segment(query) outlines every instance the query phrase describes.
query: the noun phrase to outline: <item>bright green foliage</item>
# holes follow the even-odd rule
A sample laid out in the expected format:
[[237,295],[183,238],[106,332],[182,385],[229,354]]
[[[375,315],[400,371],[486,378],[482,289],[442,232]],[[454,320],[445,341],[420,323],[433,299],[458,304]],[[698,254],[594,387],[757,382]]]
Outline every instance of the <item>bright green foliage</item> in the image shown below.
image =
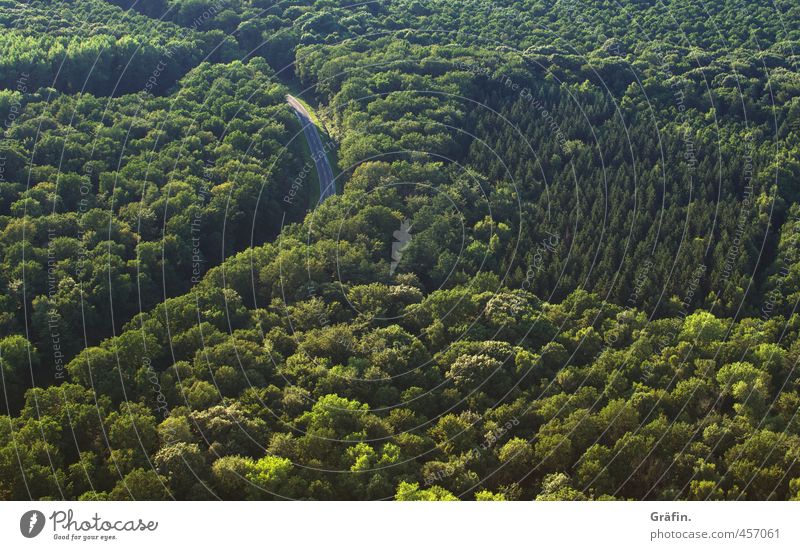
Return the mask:
[[[800,499],[800,379],[795,367],[800,357],[800,191],[800,82],[796,66],[800,5],[716,0],[574,2],[401,0],[355,4],[336,0],[75,0],[67,2],[0,0],[0,370],[0,499],[395,499],[399,500]],[[334,171],[344,191],[309,211],[311,162],[298,121],[284,98],[290,89],[311,104],[335,143]]]

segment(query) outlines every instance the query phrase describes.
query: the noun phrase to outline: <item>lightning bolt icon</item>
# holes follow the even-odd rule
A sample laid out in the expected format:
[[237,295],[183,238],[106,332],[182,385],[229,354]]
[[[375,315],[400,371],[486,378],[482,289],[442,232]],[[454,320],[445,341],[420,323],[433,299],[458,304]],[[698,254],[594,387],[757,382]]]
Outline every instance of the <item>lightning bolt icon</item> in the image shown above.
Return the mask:
[[36,512],[32,512],[31,514],[29,528],[29,535],[32,531],[36,524],[38,519],[38,515]]

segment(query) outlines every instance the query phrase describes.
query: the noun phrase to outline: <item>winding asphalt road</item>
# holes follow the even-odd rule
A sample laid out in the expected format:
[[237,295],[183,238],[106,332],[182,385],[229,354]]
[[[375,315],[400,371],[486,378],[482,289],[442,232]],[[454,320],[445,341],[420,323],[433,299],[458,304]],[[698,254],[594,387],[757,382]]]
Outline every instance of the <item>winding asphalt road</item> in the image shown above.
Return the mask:
[[288,94],[286,98],[288,102],[293,109],[301,124],[315,164],[319,182],[320,189],[319,198],[320,203],[330,196],[336,194],[333,171],[328,160],[325,148],[316,127],[311,118],[310,114],[296,98]]

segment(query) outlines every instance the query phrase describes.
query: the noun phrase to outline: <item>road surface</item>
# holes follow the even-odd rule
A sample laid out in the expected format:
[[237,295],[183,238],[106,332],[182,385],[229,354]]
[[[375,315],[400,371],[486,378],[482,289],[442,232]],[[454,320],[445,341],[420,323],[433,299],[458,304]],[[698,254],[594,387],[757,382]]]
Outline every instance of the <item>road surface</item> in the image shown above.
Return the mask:
[[325,147],[316,127],[313,122],[309,113],[297,99],[290,95],[287,95],[286,99],[295,112],[302,126],[317,171],[320,189],[319,198],[320,203],[330,196],[336,194],[333,171],[328,160]]

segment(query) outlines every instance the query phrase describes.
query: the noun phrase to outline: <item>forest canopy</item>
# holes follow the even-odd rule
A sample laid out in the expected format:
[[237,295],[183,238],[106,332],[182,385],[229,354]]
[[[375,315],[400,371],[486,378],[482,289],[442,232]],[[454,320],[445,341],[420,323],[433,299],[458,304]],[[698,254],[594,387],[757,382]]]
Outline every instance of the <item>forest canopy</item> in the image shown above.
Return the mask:
[[[354,4],[338,0],[0,0],[0,374],[0,499],[666,500],[800,500],[800,337],[800,73],[800,7],[796,2],[505,0],[395,0]],[[338,193],[320,202],[320,158],[287,94],[300,98],[318,132]]]

